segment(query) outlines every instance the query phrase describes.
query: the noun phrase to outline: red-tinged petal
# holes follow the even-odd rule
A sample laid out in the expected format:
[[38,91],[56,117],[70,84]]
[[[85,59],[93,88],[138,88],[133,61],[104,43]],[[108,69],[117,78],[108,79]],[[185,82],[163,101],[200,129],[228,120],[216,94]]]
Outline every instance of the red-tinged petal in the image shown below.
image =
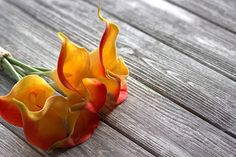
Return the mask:
[[128,93],[127,84],[125,80],[121,82],[121,86],[119,96],[116,103],[118,105],[125,101],[126,100],[128,96]]
[[53,70],[50,76],[50,77],[55,83],[57,88],[63,92],[64,94],[68,96],[69,95],[77,94],[77,91],[71,90],[64,86],[60,80],[59,79],[58,75],[57,70]]
[[106,96],[107,92],[106,87],[103,83],[96,79],[92,79],[86,78],[87,79],[83,79],[83,83],[88,93],[88,100],[89,102],[86,107],[87,107],[88,110],[92,112],[98,112],[104,105],[106,100]]
[[56,148],[67,148],[71,147],[76,146],[76,144],[73,138],[74,131],[77,120],[80,115],[80,112],[78,111],[74,112],[70,112],[67,118],[68,130],[68,134],[70,135],[65,138],[61,140],[55,142],[49,149],[52,150]]
[[119,29],[117,25],[105,19],[100,13],[100,7],[98,10],[98,15],[100,19],[106,23],[106,28],[104,33],[100,42],[99,49],[99,58],[101,63],[106,71],[110,71],[110,72],[115,74],[118,76],[122,77],[127,77],[128,75],[128,69],[123,60],[121,57],[119,59],[117,56],[116,40],[119,32]]
[[43,109],[39,111],[35,112],[29,111],[26,106],[26,105],[21,102],[17,100],[14,100],[15,105],[19,108],[22,114],[24,131],[26,138],[31,144],[40,148],[44,150],[48,150],[54,143],[67,137],[67,128],[66,128],[69,109],[70,104],[69,103],[66,99],[61,96],[51,96],[47,101]]
[[32,111],[37,111],[43,108],[46,99],[54,93],[54,91],[46,81],[40,77],[36,75],[30,75],[25,77],[17,83],[14,86],[10,92],[5,96],[0,97],[0,111],[1,115],[5,120],[14,125],[21,127],[22,123],[20,112],[12,102],[11,99],[15,98],[16,99],[24,103],[29,110]]
[[119,96],[120,92],[120,87],[121,81],[120,79],[116,77],[110,76],[110,74],[108,74],[108,78],[99,78],[100,81],[106,86],[107,90],[107,97],[109,97],[110,104],[111,102],[116,103],[117,100]]
[[86,141],[91,137],[94,131],[97,127],[99,122],[99,118],[97,114],[89,111],[85,108],[78,111],[73,112],[72,111],[68,117],[68,121],[70,133],[68,137],[55,143],[51,148],[53,149],[56,148],[64,148],[73,147]]
[[86,110],[81,111],[78,119],[75,126],[74,133],[73,137],[76,144],[80,144],[88,140],[92,135],[94,131],[97,127],[99,123],[99,116],[95,113],[89,111],[85,109]]
[[62,42],[62,45],[60,55],[58,60],[57,71],[59,79],[63,85],[67,88],[71,90],[78,91],[81,87],[81,83],[82,79],[88,75],[88,72],[90,68],[90,62],[89,55],[88,51],[84,48],[78,46],[74,43],[69,40],[64,34],[60,33],[58,33],[58,35]]
[[16,126],[21,127],[23,126],[21,114],[19,110],[12,102],[7,99],[3,97],[0,97],[0,114],[4,120],[5,119],[8,122]]
[[100,43],[99,48],[100,57],[101,61],[106,69],[110,70],[111,69],[116,65],[117,59],[116,44],[116,40],[119,30],[117,26],[115,24],[111,23],[106,23],[106,29]]
[[91,78],[86,78],[82,80],[84,88],[84,97],[79,96],[81,95],[76,94],[72,94],[68,96],[68,100],[72,105],[72,110],[78,110],[84,107],[85,104],[87,104],[87,109],[92,112],[97,112],[104,106],[106,99],[107,91],[106,87],[102,82],[97,79]]

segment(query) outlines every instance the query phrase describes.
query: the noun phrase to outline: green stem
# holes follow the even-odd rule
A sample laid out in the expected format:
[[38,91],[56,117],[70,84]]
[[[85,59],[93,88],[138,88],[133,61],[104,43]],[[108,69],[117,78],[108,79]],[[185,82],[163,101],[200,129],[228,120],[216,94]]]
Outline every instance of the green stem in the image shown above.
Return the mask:
[[51,69],[49,69],[41,67],[32,67],[35,69],[42,71],[42,72],[51,71]]
[[5,72],[9,74],[8,75],[17,81],[21,80],[22,77],[18,74],[14,68],[6,58],[4,58],[6,57],[2,58],[3,65],[2,65]]
[[35,75],[44,76],[50,78],[51,74],[51,71],[42,72],[40,71],[38,72],[28,72],[25,74],[30,75]]
[[13,66],[17,73],[18,73],[22,76],[24,77],[26,74],[24,70],[17,66],[13,65]]
[[6,57],[9,62],[15,65],[20,67],[25,70],[33,72],[40,72],[40,70],[38,70],[28,65],[23,63],[18,60],[13,58],[14,57]]

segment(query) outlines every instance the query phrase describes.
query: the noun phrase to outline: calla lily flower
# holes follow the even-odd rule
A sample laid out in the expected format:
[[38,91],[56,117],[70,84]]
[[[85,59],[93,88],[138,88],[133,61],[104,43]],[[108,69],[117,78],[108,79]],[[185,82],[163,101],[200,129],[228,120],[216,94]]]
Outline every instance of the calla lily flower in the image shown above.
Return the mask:
[[39,111],[29,111],[25,104],[15,99],[14,100],[14,101],[16,105],[20,110],[22,114],[24,133],[29,143],[42,149],[45,150],[49,149],[54,143],[67,137],[67,130],[66,126],[67,122],[67,118],[69,114],[69,108],[70,104],[69,103],[66,99],[61,96],[53,96],[46,100],[44,107]]
[[122,102],[127,98],[127,85],[125,79],[128,75],[128,69],[124,62],[123,58],[117,56],[116,41],[117,36],[119,32],[118,26],[102,17],[100,13],[100,7],[98,13],[99,18],[106,23],[106,29],[103,35],[100,43],[99,48],[95,49],[91,54],[84,48],[80,47],[74,43],[69,40],[63,33],[57,33],[62,42],[61,52],[58,61],[57,70],[52,73],[52,78],[56,83],[59,88],[67,95],[76,95],[76,93],[84,97],[84,90],[82,82],[83,78],[94,78],[100,81],[106,86],[107,90],[107,101],[113,108]]
[[46,99],[54,93],[54,91],[48,83],[43,79],[34,75],[30,76],[27,76],[19,82],[15,84],[11,91],[5,96],[0,96],[0,114],[4,120],[5,119],[8,122],[19,127],[23,126],[20,110],[16,107],[12,100],[13,98],[18,100],[25,104],[27,108],[31,111],[38,111],[42,109]]
[[[128,96],[127,91],[127,85],[125,79],[128,75],[128,67],[126,66],[122,57],[118,57],[117,54],[116,41],[119,31],[119,30],[118,26],[114,23],[109,21],[102,16],[100,6],[98,9],[98,15],[99,19],[105,22],[106,26],[105,30],[99,45],[99,48],[95,49],[90,55],[91,65],[91,72],[94,77],[99,77],[97,78],[103,77],[101,76],[108,78],[104,80],[103,81],[108,89],[108,93],[112,93],[112,96],[114,96],[117,105],[123,102],[127,97]],[[108,82],[111,78],[119,80],[119,87],[114,90],[109,90],[110,86]]]
[[[83,79],[82,83],[84,87],[86,96],[82,99],[77,95],[72,95],[66,99],[62,96],[54,95],[54,90],[49,86],[45,80],[36,75],[29,75],[20,80],[13,88],[9,94],[0,98],[0,113],[3,118],[12,124],[23,127],[26,138],[31,144],[45,150],[61,147],[65,148],[68,147],[72,147],[89,139],[97,126],[99,122],[99,118],[96,112],[102,108],[106,98],[106,87],[98,81],[94,79]],[[98,97],[102,93],[103,97]]]
[[[116,40],[119,32],[118,26],[102,17],[99,8],[98,13],[99,18],[106,23],[106,28],[100,42],[99,47],[90,53],[84,48],[79,46],[72,42],[62,33],[57,33],[62,42],[61,50],[56,70],[51,71],[47,69],[31,67],[13,58],[4,58],[6,66],[11,73],[14,74],[16,79],[19,80],[8,94],[4,96],[0,96],[0,116],[8,122],[16,126],[23,128],[26,139],[33,145],[44,150],[59,148],[65,148],[74,146],[84,142],[90,138],[99,122],[98,112],[102,109],[105,104],[111,110],[124,101],[127,97],[127,88],[126,79],[128,75],[128,69],[124,62],[123,58],[117,56]],[[38,75],[48,76],[49,71],[51,74],[51,78],[56,84],[59,90],[62,91],[64,96],[59,95],[47,82]],[[11,63],[18,67],[15,70]],[[29,73],[38,74],[25,76]]]
[[[79,144],[84,142],[89,139],[94,131],[94,129],[98,126],[99,118],[97,114],[97,113],[103,106],[105,102],[106,98],[106,88],[102,83],[95,79],[83,79],[83,84],[87,91],[89,96],[87,98],[88,100],[85,105],[81,104],[76,104],[71,107],[71,114],[69,114],[68,119],[68,124],[69,136],[66,138],[62,140],[55,143],[52,147],[53,148],[64,147],[72,147]],[[70,103],[75,104],[73,103],[78,102],[79,96],[75,94],[76,95],[71,95],[68,99]]]

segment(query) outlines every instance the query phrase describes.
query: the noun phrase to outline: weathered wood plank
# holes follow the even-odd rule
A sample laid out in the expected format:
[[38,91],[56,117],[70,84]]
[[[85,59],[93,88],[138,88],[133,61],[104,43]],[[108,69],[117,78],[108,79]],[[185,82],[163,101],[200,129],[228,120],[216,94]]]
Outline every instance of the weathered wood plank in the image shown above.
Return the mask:
[[[130,92],[128,100],[122,105],[109,115],[104,115],[103,120],[108,124],[154,154],[154,155],[169,156],[230,156],[236,154],[235,150],[236,146],[236,140],[216,128],[190,113],[154,91],[131,78],[128,80]],[[3,38],[0,43],[5,43],[9,50],[13,52],[21,52],[21,54],[14,53],[14,55],[29,63],[33,63],[37,65],[43,65],[39,60],[45,59],[47,65],[51,66],[55,64],[53,60],[59,51],[60,44],[55,34],[57,30],[66,30],[66,27],[71,29],[66,31],[71,33],[74,29],[68,21],[60,21],[61,16],[66,19],[69,18],[62,15],[55,15],[51,12],[51,8],[47,9],[32,1],[27,1],[27,12],[35,8],[35,13],[32,18],[21,12],[21,11],[6,4],[0,5],[1,15],[7,15],[7,17],[1,19],[8,19],[8,22],[0,22],[0,28],[1,32],[6,32],[8,29],[8,33],[3,33]],[[83,33],[84,28],[76,22],[73,26],[80,27],[74,30],[85,36],[79,40],[79,44],[83,44],[90,48],[94,48],[94,43],[98,40],[86,33],[93,33],[97,34],[97,32],[89,29]],[[34,20],[35,17],[44,21],[44,25]],[[90,7],[85,5],[80,7],[85,9]],[[49,17],[53,21],[42,19]],[[129,147],[130,143],[126,143],[125,147]],[[34,56],[35,52],[39,54],[37,57]],[[89,8],[96,15],[93,8]],[[45,57],[47,54],[54,57]],[[142,35],[142,33],[136,32],[138,34]],[[51,30],[51,26],[55,27]],[[66,151],[70,154],[70,150]],[[133,74],[133,69],[130,70]],[[103,145],[108,143],[104,142]],[[45,14],[39,14],[40,12]],[[74,22],[73,19],[69,19]]]
[[[107,0],[103,0],[103,4],[105,10],[126,22],[150,35],[164,43],[178,50],[187,55],[219,72],[232,79],[236,81],[236,56],[234,52],[236,51],[236,35],[221,28],[209,22],[204,20],[197,16],[163,0],[119,0],[113,1]],[[97,1],[92,0],[88,0],[91,4],[97,5]]]
[[[125,57],[131,71],[131,75],[168,98],[189,110],[195,114],[208,121],[226,132],[235,136],[236,134],[236,107],[235,109],[236,103],[236,83],[216,72],[208,68],[188,57],[148,36],[145,34],[119,21],[116,21],[122,28],[119,39],[118,48],[119,46],[119,52]],[[68,3],[62,0],[37,1],[30,1],[26,4],[24,4],[19,1],[11,1],[13,2],[33,16],[42,21],[54,29],[59,30],[71,35],[73,39],[90,49],[94,48],[94,45],[98,45],[99,39],[96,34],[103,34],[104,25],[99,25],[96,15],[97,9],[84,2],[75,1],[71,1]],[[115,20],[114,18],[110,17],[111,19]]]
[[33,157],[38,157],[43,156],[40,154],[29,146],[29,145],[22,140],[11,132],[11,131],[6,128],[1,124],[0,125],[0,156],[3,157],[15,156],[20,157],[30,157],[35,156]]
[[197,1],[193,0],[167,0],[189,11],[194,13],[195,14],[224,28],[235,33],[236,33],[236,4],[235,0],[214,0],[216,1],[200,0]]

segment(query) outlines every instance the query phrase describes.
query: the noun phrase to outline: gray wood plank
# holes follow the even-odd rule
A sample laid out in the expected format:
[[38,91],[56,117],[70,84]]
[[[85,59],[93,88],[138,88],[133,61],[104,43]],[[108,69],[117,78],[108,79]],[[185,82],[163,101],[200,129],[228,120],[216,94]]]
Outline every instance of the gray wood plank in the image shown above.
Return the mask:
[[[235,109],[236,103],[236,83],[233,81],[210,69],[177,51],[163,44],[151,37],[137,30],[122,22],[118,21],[111,17],[108,17],[117,22],[122,28],[118,43],[119,51],[125,59],[131,71],[131,76],[139,80],[156,91],[167,97],[205,120],[226,132],[235,137],[236,133],[236,107]],[[55,30],[59,30],[67,33],[76,41],[92,50],[99,41],[98,33],[101,37],[105,25],[99,24],[96,15],[97,9],[84,2],[78,1],[71,1],[68,3],[62,0],[37,1],[30,1],[25,4],[18,1],[12,1],[12,2],[28,12],[32,16],[43,22]]]
[[[168,45],[178,50],[187,55],[219,72],[232,79],[236,82],[236,56],[234,52],[236,51],[236,35],[221,28],[197,16],[166,1],[162,0],[119,0],[113,1],[107,0],[103,0],[103,8],[107,11],[113,15],[150,35],[155,38]],[[88,0],[91,4],[97,5],[97,1],[92,0]]]
[[[235,155],[236,140],[228,135],[187,111],[134,79],[131,76],[128,81],[130,91],[128,100],[122,105],[109,115],[104,114],[102,120],[155,155],[166,156],[228,156]],[[84,38],[79,35],[80,41],[75,32],[74,36],[78,43],[86,45],[89,48],[94,48],[94,45],[97,40],[85,33],[92,33],[97,34],[97,32],[92,30],[82,33],[84,28],[76,22],[73,28],[68,20],[60,21],[61,18],[66,19],[69,18],[59,14],[53,14],[51,7],[47,9],[32,1],[27,1],[26,5],[29,12],[35,8],[35,14],[30,17],[21,11],[2,2],[2,5],[0,5],[1,15],[7,15],[8,20],[4,22],[0,22],[0,28],[1,32],[9,32],[0,34],[4,36],[0,42],[2,46],[3,42],[11,52],[20,52],[13,54],[26,62],[40,65],[44,64],[38,60],[45,59],[47,65],[51,66],[55,64],[54,58],[59,53],[60,43],[56,36],[56,30],[62,30],[68,32],[72,31],[76,25],[77,29],[73,30],[83,34]],[[44,21],[44,25],[34,20],[35,17]],[[84,3],[80,3],[82,8],[89,8]],[[96,15],[96,9],[91,7],[91,11]],[[130,142],[122,146],[129,147]],[[38,53],[37,57],[31,53]],[[163,50],[172,50],[165,47]],[[45,20],[48,16],[51,19]],[[142,33],[136,32],[138,34],[142,35]],[[54,57],[45,57],[45,55]],[[70,150],[66,151],[70,154]],[[75,22],[73,19],[69,20]],[[50,29],[52,25],[54,28]],[[129,29],[133,30],[132,28],[128,27]],[[133,74],[133,67],[131,71]],[[149,37],[144,37],[149,39]]]
[[1,124],[0,125],[0,156],[3,157],[11,157],[15,156],[20,157],[30,157],[35,156],[33,157],[38,157],[43,156],[33,149],[26,143],[18,137],[5,127]]
[[235,33],[236,33],[236,1],[234,0],[213,0],[215,1],[201,0],[196,1],[194,0],[166,0],[177,5],[211,22],[224,28]]

